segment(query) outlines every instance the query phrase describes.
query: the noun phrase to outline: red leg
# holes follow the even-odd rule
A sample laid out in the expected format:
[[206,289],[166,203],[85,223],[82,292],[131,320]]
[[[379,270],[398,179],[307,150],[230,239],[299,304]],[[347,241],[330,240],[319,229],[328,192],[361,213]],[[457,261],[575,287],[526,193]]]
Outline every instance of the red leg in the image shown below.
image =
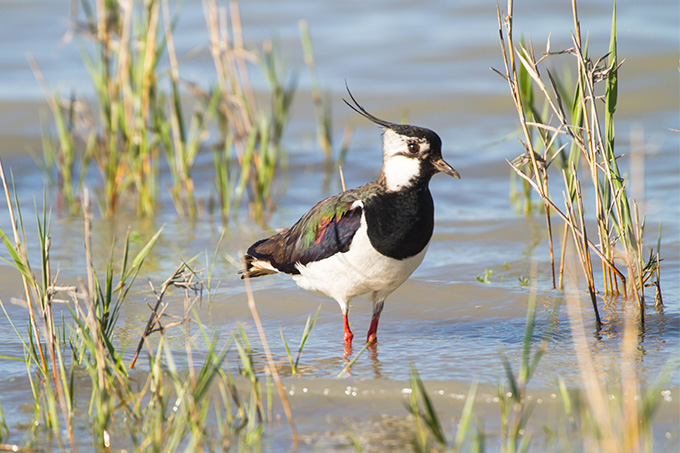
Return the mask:
[[353,334],[349,326],[348,316],[347,312],[343,314],[344,320],[344,339],[345,343],[351,345],[352,340],[354,335]]
[[378,315],[374,315],[371,321],[367,335],[367,343],[372,343],[377,342],[377,332],[380,315],[381,314],[376,314]]

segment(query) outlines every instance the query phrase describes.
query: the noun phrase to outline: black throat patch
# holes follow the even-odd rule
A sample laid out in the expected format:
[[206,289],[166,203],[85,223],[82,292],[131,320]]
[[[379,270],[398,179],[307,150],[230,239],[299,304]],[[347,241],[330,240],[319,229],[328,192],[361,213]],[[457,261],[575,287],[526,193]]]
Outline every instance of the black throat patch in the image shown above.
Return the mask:
[[427,183],[403,190],[391,192],[384,192],[365,200],[364,205],[368,236],[373,247],[383,255],[400,260],[415,256],[425,248],[431,239],[434,225],[434,207],[432,198]]

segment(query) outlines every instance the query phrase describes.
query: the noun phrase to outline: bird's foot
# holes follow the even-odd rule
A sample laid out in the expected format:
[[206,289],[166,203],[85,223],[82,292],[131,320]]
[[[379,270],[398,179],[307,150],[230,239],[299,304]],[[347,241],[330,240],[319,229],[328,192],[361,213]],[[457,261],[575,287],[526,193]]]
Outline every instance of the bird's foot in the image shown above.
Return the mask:
[[344,333],[344,339],[345,343],[350,345],[350,347],[354,336],[352,332],[348,329],[346,329]]
[[373,332],[369,332],[369,333],[367,336],[367,343],[372,344],[377,344],[377,333]]
[[346,361],[349,361],[348,357],[352,354],[352,341],[354,336],[349,327],[349,324],[346,316],[345,315],[344,330],[344,357]]

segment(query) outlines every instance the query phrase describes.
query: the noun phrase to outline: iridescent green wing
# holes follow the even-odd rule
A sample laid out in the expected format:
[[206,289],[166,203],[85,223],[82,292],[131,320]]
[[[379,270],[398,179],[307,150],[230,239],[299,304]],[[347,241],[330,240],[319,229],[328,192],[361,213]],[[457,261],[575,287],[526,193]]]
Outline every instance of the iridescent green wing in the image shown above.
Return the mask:
[[255,243],[248,251],[249,255],[261,260],[268,260],[278,271],[295,274],[299,273],[296,267],[297,262],[304,265],[314,261],[319,261],[340,252],[346,252],[349,248],[354,235],[360,226],[363,209],[361,203],[355,203],[369,192],[371,184],[350,190],[325,199],[318,203],[296,222],[294,226],[271,237]]
[[341,193],[323,200],[316,205],[293,226],[290,231],[291,239],[295,236],[294,253],[290,256],[291,260],[304,264],[326,258],[336,253],[347,251],[354,235],[360,225],[362,210],[361,205],[355,202],[359,199],[355,190]]

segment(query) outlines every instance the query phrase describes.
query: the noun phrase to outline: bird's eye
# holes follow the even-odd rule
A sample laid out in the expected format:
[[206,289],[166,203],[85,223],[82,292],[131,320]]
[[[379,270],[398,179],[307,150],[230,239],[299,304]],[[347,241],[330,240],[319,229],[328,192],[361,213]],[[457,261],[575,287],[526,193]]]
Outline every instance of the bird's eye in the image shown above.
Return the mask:
[[408,143],[408,149],[411,153],[415,154],[419,152],[419,147],[418,143],[413,142],[409,142],[411,143]]

